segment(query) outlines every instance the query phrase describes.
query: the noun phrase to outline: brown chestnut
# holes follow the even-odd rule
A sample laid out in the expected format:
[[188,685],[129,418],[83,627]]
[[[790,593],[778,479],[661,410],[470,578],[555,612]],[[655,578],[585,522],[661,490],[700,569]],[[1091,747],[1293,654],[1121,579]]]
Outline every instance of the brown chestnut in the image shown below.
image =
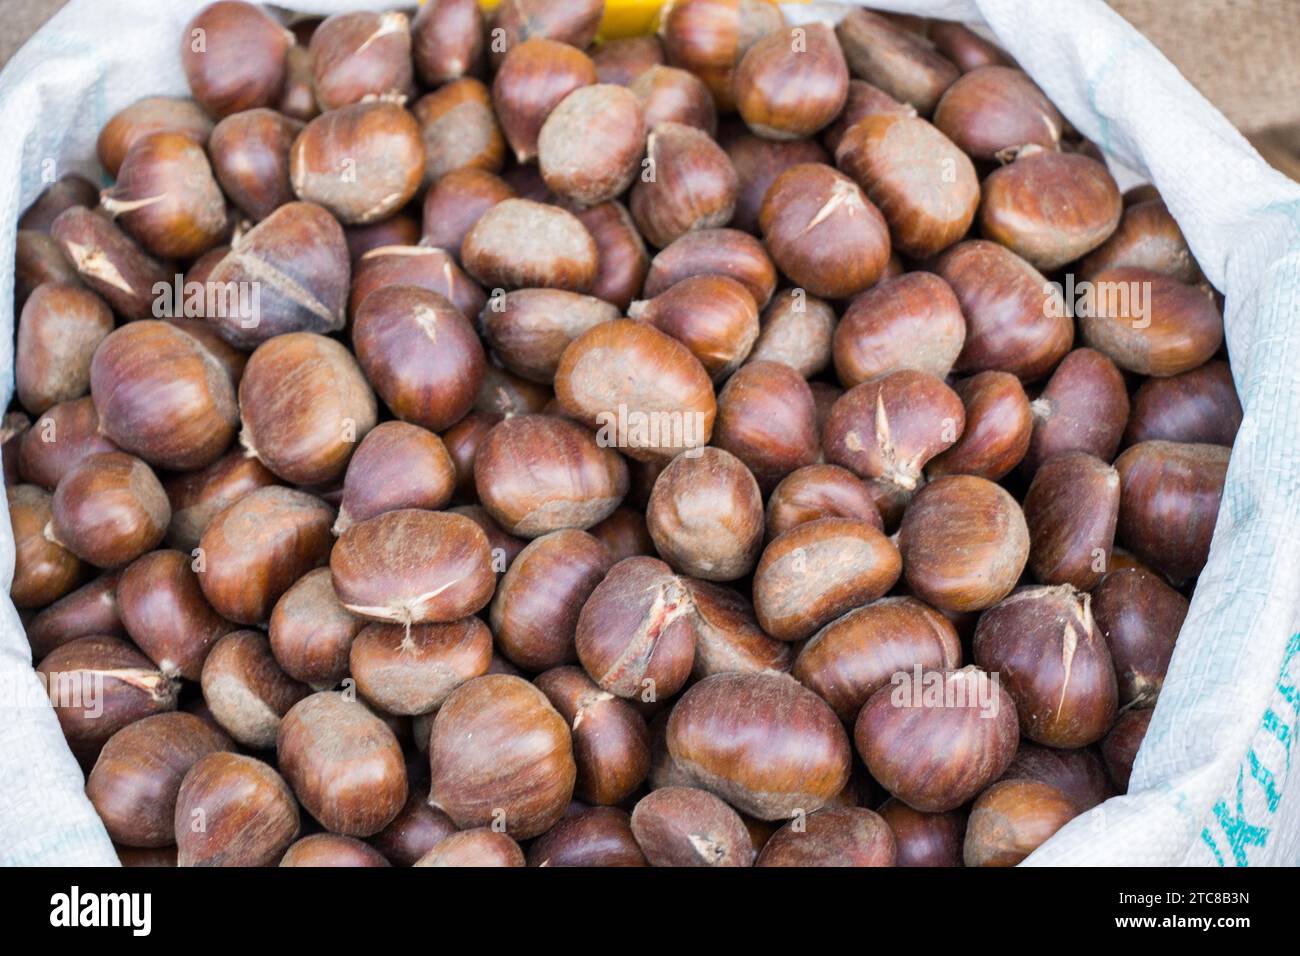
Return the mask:
[[827,807],[785,825],[767,840],[754,865],[761,867],[886,867],[895,865],[898,849],[896,840],[887,822],[878,814],[866,808],[854,807]]
[[620,308],[598,298],[558,289],[535,289],[517,290],[493,299],[481,314],[480,320],[485,338],[502,364],[512,371],[530,380],[545,384],[552,382],[564,350],[572,340],[599,323],[620,318]]
[[492,636],[486,625],[476,617],[467,617],[458,621],[404,627],[390,624],[369,624],[358,633],[350,648],[350,671],[361,694],[390,714],[411,715],[431,712],[441,705],[450,693],[467,681],[486,672],[491,659]]
[[472,406],[472,411],[490,418],[494,422],[520,414],[540,414],[557,411],[554,392],[544,386],[527,380],[491,363],[487,363],[484,369],[483,379]]
[[849,129],[868,116],[880,113],[898,113],[911,116],[917,115],[915,107],[902,103],[875,85],[859,79],[851,79],[844,107],[837,119],[824,132],[822,138],[826,148],[833,156]]
[[855,723],[854,738],[858,751],[872,775],[886,790],[913,808],[925,812],[945,812],[959,807],[1000,777],[1014,756],[1019,736],[1015,705],[995,676],[972,666],[953,671],[915,671],[878,690],[864,705]]
[[1033,426],[1031,406],[1020,380],[1009,373],[986,371],[954,384],[954,389],[962,400],[965,411],[965,427],[957,443],[931,460],[926,471],[931,477],[958,473],[971,474],[997,481],[1010,472],[1025,456],[1029,448]]
[[1098,583],[1108,567],[1120,503],[1120,478],[1115,469],[1085,452],[1066,452],[1051,458],[1038,469],[1023,502],[1025,520],[1030,532],[1029,567],[1035,578],[1045,584],[1069,584],[1081,590],[1089,590]]
[[737,64],[751,46],[763,36],[783,26],[784,18],[779,6],[771,0],[678,0],[662,12],[658,32],[669,63],[689,70],[704,80],[712,92],[720,110],[732,110],[736,106],[734,79]]
[[1116,676],[1107,645],[1092,617],[1090,597],[1067,585],[1052,587],[1025,587],[980,615],[972,646],[976,664],[1001,676],[1004,688],[1015,702],[1023,736],[1051,747],[1077,748],[1100,740],[1112,726],[1117,708]]
[[174,550],[158,550],[138,558],[122,572],[117,589],[116,602],[125,629],[134,643],[152,659],[165,674],[198,681],[206,658],[219,638],[236,628],[215,611],[204,597],[189,556]]
[[295,704],[280,722],[276,748],[280,771],[305,809],[332,833],[365,838],[379,832],[399,813],[407,798],[407,780],[400,747],[390,728],[362,704],[332,691],[313,694]]
[[256,489],[277,484],[275,476],[257,459],[246,456],[238,447],[204,469],[179,474],[165,481],[164,487],[172,508],[172,516],[165,539],[169,546],[187,552],[197,547],[204,531],[218,513]]
[[1110,782],[1099,751],[1093,747],[1066,749],[1051,748],[1022,739],[1015,758],[1004,773],[1003,780],[1020,779],[1036,780],[1056,788],[1074,803],[1079,813],[1083,813],[1104,802],[1116,792]]
[[174,712],[152,715],[122,728],[106,742],[86,780],[86,794],[114,841],[133,846],[150,847],[170,845],[175,839],[174,816],[178,792],[185,775],[198,760],[214,752],[232,750],[231,740],[208,722],[188,713]]
[[[696,127],[712,135],[717,131],[717,112],[713,98],[708,88],[700,78],[688,71],[655,63],[647,67],[625,84],[641,105],[645,127],[650,128],[662,122],[674,122]],[[602,68],[598,52],[596,59],[598,74]]]
[[[148,254],[107,216],[83,207],[70,207],[52,223],[50,233],[75,268],[78,277],[126,320],[151,318],[158,303],[157,288],[171,286],[172,276],[168,268]],[[61,278],[49,271],[51,265],[47,262],[42,266],[49,279]],[[20,265],[23,243],[19,243]],[[28,262],[28,270],[36,264]]]
[[1154,709],[1129,709],[1121,713],[1110,733],[1102,743],[1101,752],[1108,772],[1121,793],[1127,793],[1135,760],[1148,729]]
[[904,574],[911,590],[924,601],[943,611],[970,611],[987,609],[1006,597],[1015,586],[1026,563],[1031,541],[1021,508],[1008,492],[988,480],[973,476],[959,475],[941,477],[921,489],[912,499],[905,512],[898,536]]
[[355,264],[348,311],[355,317],[359,308],[372,292],[391,285],[414,286],[437,293],[447,299],[467,318],[477,315],[487,300],[484,292],[457,264],[453,255],[441,249],[412,245],[378,246],[362,254]]
[[6,486],[7,507],[13,535],[14,569],[10,590],[11,598],[17,608],[40,608],[66,595],[76,587],[81,577],[83,566],[75,553],[62,543],[52,540],[48,530],[52,521],[53,498],[48,491],[33,485]]
[[881,14],[853,8],[838,25],[836,32],[848,64],[854,75],[879,87],[897,99],[911,104],[920,112],[929,114],[944,92],[959,76],[959,70],[923,37]]
[[244,755],[217,751],[194,762],[182,780],[175,803],[174,833],[178,848],[177,866],[274,866],[298,834],[300,825],[297,802],[283,778],[266,763]]
[[830,305],[797,289],[788,289],[776,295],[760,319],[760,332],[745,361],[774,361],[788,365],[806,379],[817,375],[830,364],[836,316]]
[[628,86],[645,71],[665,62],[663,45],[656,35],[644,35],[612,38],[601,42],[591,55],[597,70],[599,82]]
[[249,360],[239,388],[239,403],[243,426],[240,440],[247,453],[260,459],[277,477],[300,485],[322,485],[342,477],[355,446],[376,424],[378,411],[375,397],[354,357],[338,342],[316,333],[298,332],[273,337],[260,345]]
[[624,310],[641,291],[650,265],[650,261],[644,243],[626,207],[619,201],[608,201],[574,213],[592,236],[598,251],[598,266],[596,275],[589,290],[593,296]]
[[644,238],[657,248],[663,248],[688,232],[723,226],[732,218],[739,189],[739,181],[727,155],[706,132],[680,123],[664,122],[651,128],[646,143],[646,160],[640,177],[632,189],[629,208]]
[[976,68],[955,79],[935,106],[933,119],[936,126],[974,160],[993,161],[1004,151],[1035,144],[1046,149],[1057,149],[1064,129],[1064,119],[1024,71],[1003,65],[991,65]]
[[962,351],[966,336],[966,323],[956,296],[944,280],[929,272],[912,272],[885,279],[853,300],[836,327],[833,340],[833,356],[838,379],[847,388],[905,369],[911,369],[941,378],[947,376]]
[[42,284],[33,291],[22,308],[18,323],[14,370],[17,396],[25,409],[34,415],[39,415],[58,403],[77,399],[89,392],[91,383],[91,361],[96,349],[114,327],[113,313],[96,294],[80,286],[51,284]]
[[325,502],[305,492],[276,486],[255,489],[226,508],[210,522],[200,541],[198,559],[203,563],[199,582],[208,601],[223,617],[241,624],[259,624],[267,620],[278,598],[304,574],[328,561],[332,540],[330,529],[335,513]]
[[886,821],[896,841],[896,865],[902,867],[953,867],[961,865],[964,822],[959,812],[925,813],[912,808],[898,798],[890,798],[878,810],[879,815]]
[[293,144],[290,157],[292,186],[298,198],[323,206],[345,224],[370,223],[384,219],[413,199],[422,182],[425,165],[425,148],[419,124],[410,112],[391,102],[368,100],[325,113],[308,123]]
[[[46,283],[61,285],[76,285],[81,282],[80,273],[63,244],[52,235],[53,227],[51,222],[51,233],[22,229],[18,230],[15,239],[14,286],[15,309],[20,310],[35,288]],[[99,222],[111,225],[106,218],[98,216]],[[143,252],[137,254],[145,258]],[[123,236],[124,242],[130,242]]]
[[281,90],[286,72],[286,52],[295,42],[293,35],[259,7],[241,0],[219,0],[202,9],[190,22],[182,35],[181,61],[194,98],[212,115],[221,117],[250,108],[273,105]]
[[412,45],[409,19],[405,13],[357,11],[330,15],[312,32],[309,49],[313,63],[313,90],[322,110],[331,111],[358,102],[367,97],[395,97],[407,94],[413,87]]
[[1023,860],[1077,814],[1076,806],[1060,791],[1048,784],[1029,780],[1006,780],[993,785],[975,801],[967,826],[963,850],[964,865],[972,867],[1014,866]]
[[492,98],[498,121],[518,163],[522,165],[533,161],[537,156],[539,133],[550,112],[574,90],[597,82],[595,65],[584,52],[568,44],[537,35],[510,47],[496,74],[492,89]]
[[275,661],[268,639],[259,632],[246,630],[225,635],[215,644],[203,665],[201,683],[204,700],[217,723],[241,745],[257,750],[268,750],[274,747],[281,720],[294,704],[308,695],[309,688],[286,675]]
[[1121,706],[1151,706],[1159,695],[1178,635],[1188,611],[1188,600],[1153,574],[1138,568],[1128,568],[1109,572],[1092,592],[1092,610],[1099,631],[1105,637],[1115,666]]
[[775,267],[762,243],[753,236],[735,229],[698,229],[683,235],[655,255],[645,279],[644,296],[651,298],[657,296],[683,281],[696,275],[723,275],[735,280],[749,291],[759,308],[765,308],[773,296],[777,279]]
[[428,801],[427,785],[424,789],[410,788],[407,801],[403,808],[387,827],[368,841],[395,866],[412,866],[440,842],[458,831],[451,819],[443,812],[430,806]]
[[455,482],[455,466],[442,441],[432,432],[403,422],[392,421],[379,424],[363,438],[348,464],[335,532],[341,533],[356,522],[367,520],[385,512],[407,508],[441,509],[451,501]]
[[695,650],[693,603],[685,583],[663,562],[651,557],[631,557],[615,565],[592,591],[578,617],[575,634],[576,652],[583,666],[601,688],[624,698],[641,697],[648,702],[671,696],[684,686],[691,674]]
[[747,598],[730,588],[703,581],[687,579],[686,586],[694,607],[696,647],[692,676],[699,679],[726,672],[758,673],[768,671],[789,672],[792,655],[791,645],[768,636],[760,627],[754,610]]
[[[116,177],[126,155],[134,144],[153,132],[173,132],[185,135],[201,146],[206,145],[214,128],[213,122],[193,100],[168,97],[145,97],[127,106],[112,116],[99,133],[96,145],[96,152],[101,164],[110,176]],[[93,207],[95,198],[78,204]]]
[[92,398],[88,396],[52,406],[24,432],[19,440],[19,471],[22,478],[52,492],[66,472],[88,455],[119,450],[116,444],[102,433]]
[[1125,207],[1117,229],[1079,265],[1080,278],[1091,281],[1099,272],[1122,266],[1146,268],[1186,283],[1196,283],[1200,277],[1200,271],[1180,229],[1162,200],[1157,198]]
[[677,456],[657,478],[647,508],[647,525],[658,552],[681,572],[706,580],[721,581],[734,580],[748,574],[757,560],[763,537],[763,504],[757,481],[741,461],[725,450],[705,447],[698,456],[690,452]]
[[843,722],[852,724],[863,704],[880,688],[888,686],[895,674],[920,667],[926,670],[955,670],[961,666],[961,645],[956,631],[942,614],[911,597],[885,598],[854,609],[821,628],[801,649],[791,672],[794,677],[825,700]]
[[762,487],[770,488],[791,472],[814,462],[818,453],[818,427],[811,388],[797,372],[785,364],[767,361],[757,361],[743,366],[732,375],[718,397],[718,414],[714,437],[714,444],[734,455],[749,468]]
[[640,103],[634,93],[625,87],[609,84],[597,84],[578,88],[568,94],[549,113],[538,134],[538,164],[546,185],[557,194],[579,205],[587,206],[614,199],[628,188],[636,177],[645,146],[646,126]]
[[1086,347],[1071,352],[1063,359],[1031,406],[1034,422],[1030,446],[1024,461],[1025,470],[1031,474],[1050,458],[1067,451],[1084,451],[1106,461],[1113,460],[1130,413],[1130,404],[1124,378],[1112,361],[1100,352]]
[[874,284],[880,277],[890,256],[889,230],[877,209],[850,178],[823,164],[810,163],[792,166],[775,179],[767,193],[759,213],[759,225],[776,265],[797,285],[806,288],[811,294],[828,298],[849,298]]
[[962,24],[957,22],[936,19],[928,22],[927,36],[938,51],[949,59],[964,73],[982,66],[995,65],[1010,65],[1010,58],[1003,50]]
[[883,530],[883,522],[874,500],[866,485],[848,470],[835,465],[813,464],[796,470],[788,475],[778,484],[769,497],[766,512],[766,530],[769,538],[774,538],[800,524],[826,517],[854,518],[865,521]]
[[434,719],[429,750],[432,783],[430,802],[444,811],[462,828],[491,825],[520,840],[544,833],[562,817],[572,795],[576,773],[569,727],[540,690],[518,677],[487,674],[470,681],[449,695]]
[[1224,486],[1230,450],[1216,445],[1147,441],[1129,448],[1115,462],[1122,488],[1116,540],[1173,581],[1183,581],[1199,574],[1208,556]]
[[373,223],[348,226],[344,231],[349,257],[354,264],[370,250],[397,245],[413,245],[421,240],[421,223],[414,209],[409,207],[385,219]]
[[[47,232],[54,220],[65,210],[74,206],[93,207],[98,200],[98,188],[88,180],[76,174],[66,174],[49,185],[26,210],[19,219],[18,230]],[[210,122],[204,117],[202,121],[210,126]],[[194,108],[195,113],[201,112]]]
[[506,153],[506,142],[493,112],[491,95],[487,87],[478,79],[466,77],[450,83],[416,101],[412,107],[412,111],[421,129],[425,150],[424,180],[426,184],[436,183],[445,176],[458,170],[478,169],[491,173],[499,172],[504,165]]
[[686,345],[715,380],[721,380],[731,374],[747,357],[759,333],[758,309],[752,295],[738,281],[722,275],[698,275],[683,280],[655,297],[631,303],[627,311],[629,317],[647,322]]
[[279,862],[279,867],[387,867],[391,865],[378,851],[357,839],[330,833],[316,833],[298,840],[291,845]]
[[847,96],[849,75],[844,55],[830,23],[818,22],[785,30],[772,30],[751,46],[739,62],[734,79],[737,108],[743,120],[758,135],[777,140],[796,139],[813,135],[831,122],[840,112]]
[[752,865],[752,847],[747,829],[738,814],[717,796],[705,790],[686,787],[665,787],[652,792],[638,801],[632,812],[631,826],[637,842],[652,867],[742,867]]
[[644,514],[626,505],[620,506],[605,519],[589,529],[590,534],[605,546],[612,560],[611,564],[632,556],[655,554],[655,549],[647,527]]
[[335,686],[348,674],[350,645],[366,622],[348,613],[336,597],[329,567],[319,567],[304,574],[276,602],[269,621],[269,639],[276,662],[288,675],[317,689]]
[[575,216],[561,208],[524,199],[506,199],[489,207],[466,235],[460,250],[461,261],[467,272],[489,288],[547,287],[579,292],[588,290],[596,278],[598,251],[592,236]]
[[410,23],[411,45],[415,71],[424,86],[433,87],[457,79],[475,70],[482,62],[485,32],[484,15],[478,0],[431,0],[421,6]]
[[209,149],[216,177],[224,191],[238,207],[255,221],[264,219],[281,206],[295,199],[290,177],[290,150],[303,125],[299,122],[269,109],[256,109],[227,116],[212,131]]
[[480,827],[454,833],[440,841],[412,865],[417,867],[525,867],[525,856],[519,845],[507,834],[485,827]]
[[94,565],[105,568],[121,567],[157,545],[162,539],[170,518],[170,508],[166,495],[152,470],[142,461],[119,451],[89,455],[68,471],[59,482],[51,502],[52,518],[45,536]]
[[539,867],[646,867],[648,863],[632,832],[629,813],[618,808],[597,806],[584,809],[566,817],[533,842],[528,852],[528,865]]
[[720,796],[742,812],[763,820],[777,820],[816,810],[830,802],[849,780],[851,751],[847,735],[834,714],[823,701],[788,675],[724,673],[709,677],[694,685],[673,708],[667,724],[667,747],[675,763],[698,785]]
[[[47,606],[26,624],[27,637],[31,647],[33,661],[38,662],[57,647],[82,637],[95,636],[126,637],[126,632],[120,616],[116,598],[116,588],[120,576],[119,572],[108,572],[67,594]],[[15,510],[11,504],[11,521]]]
[[1231,447],[1244,415],[1228,362],[1212,361],[1200,367],[1171,377],[1149,379],[1139,387],[1133,398],[1132,410],[1125,433],[1125,441],[1130,444],[1153,440],[1224,445]]

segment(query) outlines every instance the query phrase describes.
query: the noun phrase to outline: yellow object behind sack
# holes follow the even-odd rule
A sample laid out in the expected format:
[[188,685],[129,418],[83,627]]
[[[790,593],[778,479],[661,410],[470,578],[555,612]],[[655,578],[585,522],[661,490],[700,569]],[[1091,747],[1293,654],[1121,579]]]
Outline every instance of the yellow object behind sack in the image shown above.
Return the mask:
[[[599,33],[599,38],[606,39],[644,35],[651,33],[656,27],[660,9],[666,5],[666,0],[606,0],[605,11]],[[480,0],[482,7],[489,12],[499,6],[500,0]],[[805,3],[809,0],[793,0],[799,3]]]

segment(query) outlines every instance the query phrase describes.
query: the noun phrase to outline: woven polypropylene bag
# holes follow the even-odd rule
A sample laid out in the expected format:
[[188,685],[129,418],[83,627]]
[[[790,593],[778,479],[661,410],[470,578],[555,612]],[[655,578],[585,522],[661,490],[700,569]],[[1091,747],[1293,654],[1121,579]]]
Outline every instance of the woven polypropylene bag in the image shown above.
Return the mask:
[[[1209,280],[1227,296],[1226,337],[1244,410],[1214,540],[1127,795],[1113,799],[1070,824],[1029,858],[1030,864],[1294,864],[1300,851],[1300,784],[1291,778],[1293,742],[1300,733],[1300,495],[1297,488],[1300,458],[1300,347],[1300,187],[1266,167],[1242,137],[1185,81],[1160,53],[1099,0],[1056,0],[880,0],[871,6],[986,24],[992,35],[1031,73],[1079,130],[1159,187]],[[112,113],[145,94],[185,94],[178,53],[181,31],[202,0],[73,0],[12,62],[0,79],[0,114],[7,120],[0,167],[0,262],[12,263],[16,216],[44,187],[42,171],[98,173],[93,163],[95,133]],[[13,863],[113,863],[104,831],[81,793],[81,779],[48,706],[17,705],[14,692],[0,703],[0,860]],[[29,650],[13,608],[5,599],[0,616],[0,687],[33,686]],[[12,270],[6,267],[0,289],[0,363],[6,370],[6,402],[12,390]],[[13,543],[6,521],[0,533],[0,574],[12,575]],[[291,5],[320,12],[372,7],[373,2],[320,2]],[[788,8],[791,19],[834,14],[831,4]]]

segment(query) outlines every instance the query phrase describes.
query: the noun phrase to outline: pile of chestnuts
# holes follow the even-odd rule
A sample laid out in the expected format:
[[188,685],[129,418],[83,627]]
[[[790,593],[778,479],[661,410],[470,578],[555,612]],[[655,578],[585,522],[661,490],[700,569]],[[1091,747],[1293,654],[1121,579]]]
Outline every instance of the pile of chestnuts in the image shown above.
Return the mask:
[[4,421],[3,462],[17,558],[12,594],[88,796],[126,864],[337,866],[835,866],[1016,864],[1076,816],[1125,789],[1212,537],[1231,445],[1242,416],[1223,348],[1222,307],[1157,193],[1147,186],[1122,196],[1102,159],[1004,52],[963,27],[854,9],[840,22],[791,26],[769,0],[675,0],[654,35],[597,42],[601,0],[505,0],[488,16],[474,0],[429,0],[415,12],[357,12],[287,23],[241,0],[219,0],[197,14],[178,46],[191,96],[146,98],[118,112],[97,139],[105,190],[75,175],[56,181],[22,217],[17,243],[17,401]]

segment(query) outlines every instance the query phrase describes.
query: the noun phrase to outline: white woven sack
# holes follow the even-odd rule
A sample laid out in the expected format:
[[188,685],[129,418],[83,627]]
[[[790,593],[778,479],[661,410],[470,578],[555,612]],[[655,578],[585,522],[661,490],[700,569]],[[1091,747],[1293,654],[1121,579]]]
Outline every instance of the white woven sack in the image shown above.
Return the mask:
[[[1037,81],[1075,126],[1121,164],[1140,172],[1160,189],[1209,280],[1227,296],[1226,335],[1245,415],[1233,454],[1215,538],[1127,794],[1073,821],[1029,858],[1028,864],[1176,865],[1293,865],[1300,861],[1300,783],[1289,778],[1300,721],[1300,498],[1297,487],[1300,450],[1300,231],[1300,187],[1268,168],[1229,123],[1189,85],[1154,47],[1098,0],[872,0],[869,6],[983,24]],[[72,0],[12,61],[0,77],[0,111],[7,132],[0,146],[0,350],[6,404],[12,392],[12,267],[17,216],[47,184],[42,173],[100,175],[93,158],[96,133],[114,112],[142,96],[187,93],[177,54],[184,25],[206,0]],[[52,711],[31,693],[39,689],[16,611],[6,597],[0,603],[0,826],[0,863],[113,865],[116,855],[82,791],[82,774],[65,746]],[[364,0],[295,0],[280,6],[324,13],[375,7]],[[11,581],[14,545],[7,520],[0,523],[0,579]],[[792,21],[837,14],[833,3],[786,7]]]

